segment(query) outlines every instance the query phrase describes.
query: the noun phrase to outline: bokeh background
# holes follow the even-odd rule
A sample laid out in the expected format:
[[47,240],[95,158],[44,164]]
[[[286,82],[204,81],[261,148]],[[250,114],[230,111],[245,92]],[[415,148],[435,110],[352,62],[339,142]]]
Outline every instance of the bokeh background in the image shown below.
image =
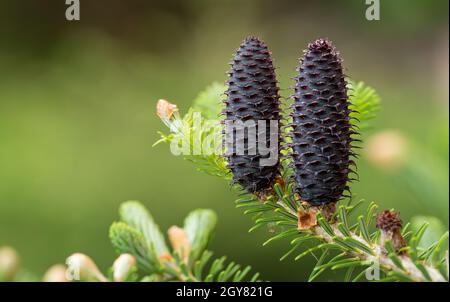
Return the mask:
[[[306,280],[314,261],[277,260],[287,249],[288,242],[284,241],[265,247],[260,245],[268,235],[264,230],[248,234],[251,220],[234,207],[235,194],[224,181],[196,172],[190,163],[173,157],[166,145],[152,146],[163,126],[153,111],[157,100],[164,97],[186,111],[198,92],[213,81],[225,82],[230,57],[245,35],[257,35],[268,43],[273,53],[283,97],[289,96],[298,56],[309,41],[319,37],[329,37],[341,52],[349,76],[373,86],[382,98],[383,109],[372,123],[373,128],[364,135],[367,144],[359,162],[360,182],[353,184],[353,193],[359,198],[378,202],[382,207],[399,209],[404,220],[432,221],[438,233],[448,228],[449,159],[448,146],[449,78],[448,1],[381,0],[381,21],[365,20],[365,0],[330,1],[206,0],[123,1],[115,0],[81,1],[81,21],[65,21],[65,0],[1,0],[0,5],[0,245],[11,245],[19,252],[23,267],[38,277],[53,263],[61,263],[73,252],[88,253],[103,270],[112,263],[115,256],[107,236],[110,223],[117,218],[117,209],[120,202],[132,199],[142,201],[151,211],[163,229],[179,223],[190,210],[200,207],[214,209],[220,218],[212,248],[218,256],[223,254],[240,263],[250,264],[268,280]],[[321,280],[337,280],[340,273],[330,273]]]

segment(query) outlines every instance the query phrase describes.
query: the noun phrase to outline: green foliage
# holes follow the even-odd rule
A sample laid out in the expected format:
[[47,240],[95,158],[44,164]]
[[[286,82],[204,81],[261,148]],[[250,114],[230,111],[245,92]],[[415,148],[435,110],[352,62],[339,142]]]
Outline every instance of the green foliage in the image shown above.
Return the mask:
[[348,88],[350,92],[350,103],[352,104],[350,108],[354,110],[351,115],[357,122],[356,124],[358,125],[359,131],[364,131],[368,129],[370,120],[376,117],[376,113],[380,110],[380,101],[381,99],[377,93],[372,87],[368,86],[363,82],[356,82],[352,80],[348,80]]
[[193,107],[192,105],[193,110],[197,112],[201,112],[203,117],[206,119],[220,119],[220,115],[222,108],[222,101],[224,97],[224,91],[226,90],[226,86],[217,82],[213,82],[210,86],[206,87],[197,97],[193,102]]
[[190,246],[190,255],[189,260],[191,264],[198,259],[203,252],[204,252],[210,241],[216,226],[217,220],[217,215],[211,210],[199,210],[192,211],[186,218],[184,222],[184,227],[183,227],[187,234]]
[[160,256],[168,251],[164,238],[159,229],[158,225],[154,222],[153,218],[143,205],[136,201],[127,201],[120,206],[119,212],[121,220],[127,224],[141,233],[145,239],[148,246],[153,245],[157,255]]
[[[127,253],[133,255],[137,261],[138,273],[142,281],[240,281],[244,279],[250,270],[249,266],[243,268],[234,262],[225,265],[226,256],[216,259],[208,266],[212,256],[212,252],[206,250],[214,232],[217,221],[217,216],[212,210],[198,209],[189,213],[184,222],[183,232],[188,243],[187,250],[189,251],[188,259],[184,259],[175,248],[170,251],[165,244],[164,238],[151,215],[143,205],[136,201],[127,201],[121,205],[119,210],[121,221],[111,224],[109,235],[113,246],[119,254]],[[245,280],[258,281],[259,273]],[[180,244],[184,243],[183,238],[172,238]]]
[[109,232],[110,241],[118,254],[128,253],[134,256],[137,261],[139,269],[143,271],[146,274],[160,273],[162,271],[161,264],[155,251],[152,243],[147,243],[145,238],[142,233],[123,222],[116,222],[111,225]]
[[[226,86],[214,83],[203,90],[195,100],[192,107],[182,118],[176,113],[172,119],[163,119],[163,121],[169,129],[171,133],[167,134],[158,132],[162,138],[153,145],[155,146],[163,142],[176,145],[181,149],[183,142],[190,147],[194,145],[194,140],[196,146],[207,147],[215,151],[211,154],[205,154],[205,152],[198,152],[202,154],[194,155],[194,151],[191,147],[187,153],[183,158],[194,163],[198,170],[213,176],[229,179],[231,175],[226,167],[226,163],[222,155],[222,135],[221,137],[222,128],[219,115],[222,107],[222,100]],[[213,141],[205,141],[210,137]]]
[[423,235],[418,245],[419,248],[425,248],[431,245],[439,240],[446,233],[446,229],[442,222],[438,218],[431,216],[415,216],[411,218],[411,230],[418,230],[424,223],[428,223],[428,226]]
[[216,259],[209,264],[211,258],[213,253],[209,251],[204,251],[199,259],[194,263],[191,277],[187,281],[221,282],[233,282],[248,281],[252,282],[261,281],[259,278],[259,273],[254,273],[252,276],[248,276],[252,266],[241,267],[241,265],[231,262],[226,265],[226,257],[224,256]]

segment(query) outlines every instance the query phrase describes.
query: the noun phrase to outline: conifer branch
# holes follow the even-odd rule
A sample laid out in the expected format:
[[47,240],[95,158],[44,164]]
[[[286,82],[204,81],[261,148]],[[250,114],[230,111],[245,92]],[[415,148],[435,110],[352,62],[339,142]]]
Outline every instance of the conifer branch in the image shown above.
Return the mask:
[[111,242],[119,256],[111,268],[109,274],[102,274],[92,259],[85,255],[77,253],[67,259],[68,273],[74,281],[146,281],[150,282],[163,281],[188,281],[192,282],[207,281],[231,281],[235,282],[242,281],[260,281],[258,273],[249,276],[251,270],[250,266],[243,267],[233,262],[226,264],[226,257],[217,258],[211,262],[213,253],[207,249],[216,225],[216,215],[212,210],[199,209],[192,211],[186,218],[183,227],[173,226],[168,230],[168,238],[170,242],[171,248],[166,245],[165,239],[151,215],[143,205],[136,201],[129,201],[122,204],[119,211],[121,220],[111,225],[109,234]]
[[[288,160],[283,160],[281,170],[281,176],[270,189],[254,194],[246,195],[236,201],[236,207],[244,209],[244,214],[252,215],[255,225],[249,230],[252,232],[264,226],[278,229],[277,234],[266,241],[263,245],[285,238],[291,238],[291,249],[279,259],[284,260],[294,254],[294,260],[298,260],[309,254],[321,251],[321,255],[316,266],[310,276],[309,281],[315,280],[327,269],[347,269],[345,281],[363,281],[367,268],[374,268],[378,263],[382,276],[376,281],[448,281],[448,266],[446,246],[448,231],[439,240],[427,248],[420,248],[419,243],[427,225],[412,233],[407,223],[402,229],[400,218],[393,210],[377,213],[378,206],[373,202],[368,205],[365,214],[361,215],[354,221],[350,221],[350,215],[363,204],[362,200],[353,204],[353,197],[325,206],[312,206],[302,202],[294,192],[291,178],[292,170],[288,168]],[[379,98],[374,89],[361,83],[350,82],[351,92],[352,114],[361,131],[368,128],[367,121],[374,117],[375,113],[379,108]],[[230,180],[230,175],[223,157],[216,155],[212,158],[208,156],[198,155],[202,163],[201,170]],[[175,124],[182,125],[182,129],[193,129],[187,117],[174,116],[163,121],[172,129]],[[221,95],[217,89],[216,94],[205,92],[210,98],[201,100],[207,103],[209,108],[215,103],[217,107],[216,112],[219,112]],[[162,134],[162,139],[169,144],[174,138],[181,139],[186,131],[172,132],[168,135]],[[370,232],[376,222],[378,229]],[[313,245],[300,249],[313,241]]]

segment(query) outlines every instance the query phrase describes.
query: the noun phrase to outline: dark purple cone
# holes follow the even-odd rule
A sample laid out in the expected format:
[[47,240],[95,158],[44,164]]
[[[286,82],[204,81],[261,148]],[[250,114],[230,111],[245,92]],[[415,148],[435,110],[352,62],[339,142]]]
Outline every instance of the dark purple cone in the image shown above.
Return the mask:
[[306,201],[312,205],[321,205],[337,201],[343,196],[343,192],[348,189],[347,182],[349,178],[350,166],[354,162],[350,159],[352,144],[351,136],[354,132],[350,120],[350,112],[345,77],[341,66],[342,61],[331,42],[324,39],[319,39],[308,45],[308,49],[304,51],[304,55],[297,70],[299,74],[295,79],[295,92],[292,97],[294,101],[291,116],[293,120],[292,125],[293,129],[291,133],[292,142],[289,146],[293,148],[291,166],[294,171],[293,176],[295,184],[295,191],[299,194],[302,201]]
[[[231,71],[229,72],[228,87],[226,92],[227,98],[225,102],[226,107],[223,112],[227,120],[240,121],[254,120],[257,124],[259,120],[266,120],[266,132],[269,136],[270,120],[275,120],[280,121],[279,99],[277,83],[272,62],[271,55],[265,43],[254,37],[248,37],[240,46],[235,55],[231,63]],[[260,159],[267,156],[248,154],[248,146],[245,144],[245,151],[244,155],[236,155],[236,144],[232,145],[233,154],[227,155],[228,167],[231,171],[233,175],[233,183],[239,183],[247,192],[254,193],[260,192],[270,187],[279,172],[278,168],[279,160],[272,166],[260,166]],[[277,154],[279,149],[279,142],[277,148]],[[244,140],[247,141],[247,135]]]

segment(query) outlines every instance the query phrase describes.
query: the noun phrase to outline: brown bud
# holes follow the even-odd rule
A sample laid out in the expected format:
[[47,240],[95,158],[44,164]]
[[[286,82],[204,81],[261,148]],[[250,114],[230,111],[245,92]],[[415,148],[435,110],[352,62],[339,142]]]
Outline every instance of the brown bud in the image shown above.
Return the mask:
[[391,210],[385,210],[379,214],[377,218],[377,222],[376,227],[386,232],[396,232],[401,230],[402,226],[402,222],[400,218],[399,213],[396,212]]
[[178,111],[178,109],[176,105],[174,104],[172,104],[167,101],[163,99],[159,99],[156,106],[157,115],[162,119],[170,119],[174,113]]
[[298,212],[298,229],[301,230],[307,230],[317,225],[317,218],[318,208],[316,207],[310,207],[309,209],[303,210],[299,209]]

